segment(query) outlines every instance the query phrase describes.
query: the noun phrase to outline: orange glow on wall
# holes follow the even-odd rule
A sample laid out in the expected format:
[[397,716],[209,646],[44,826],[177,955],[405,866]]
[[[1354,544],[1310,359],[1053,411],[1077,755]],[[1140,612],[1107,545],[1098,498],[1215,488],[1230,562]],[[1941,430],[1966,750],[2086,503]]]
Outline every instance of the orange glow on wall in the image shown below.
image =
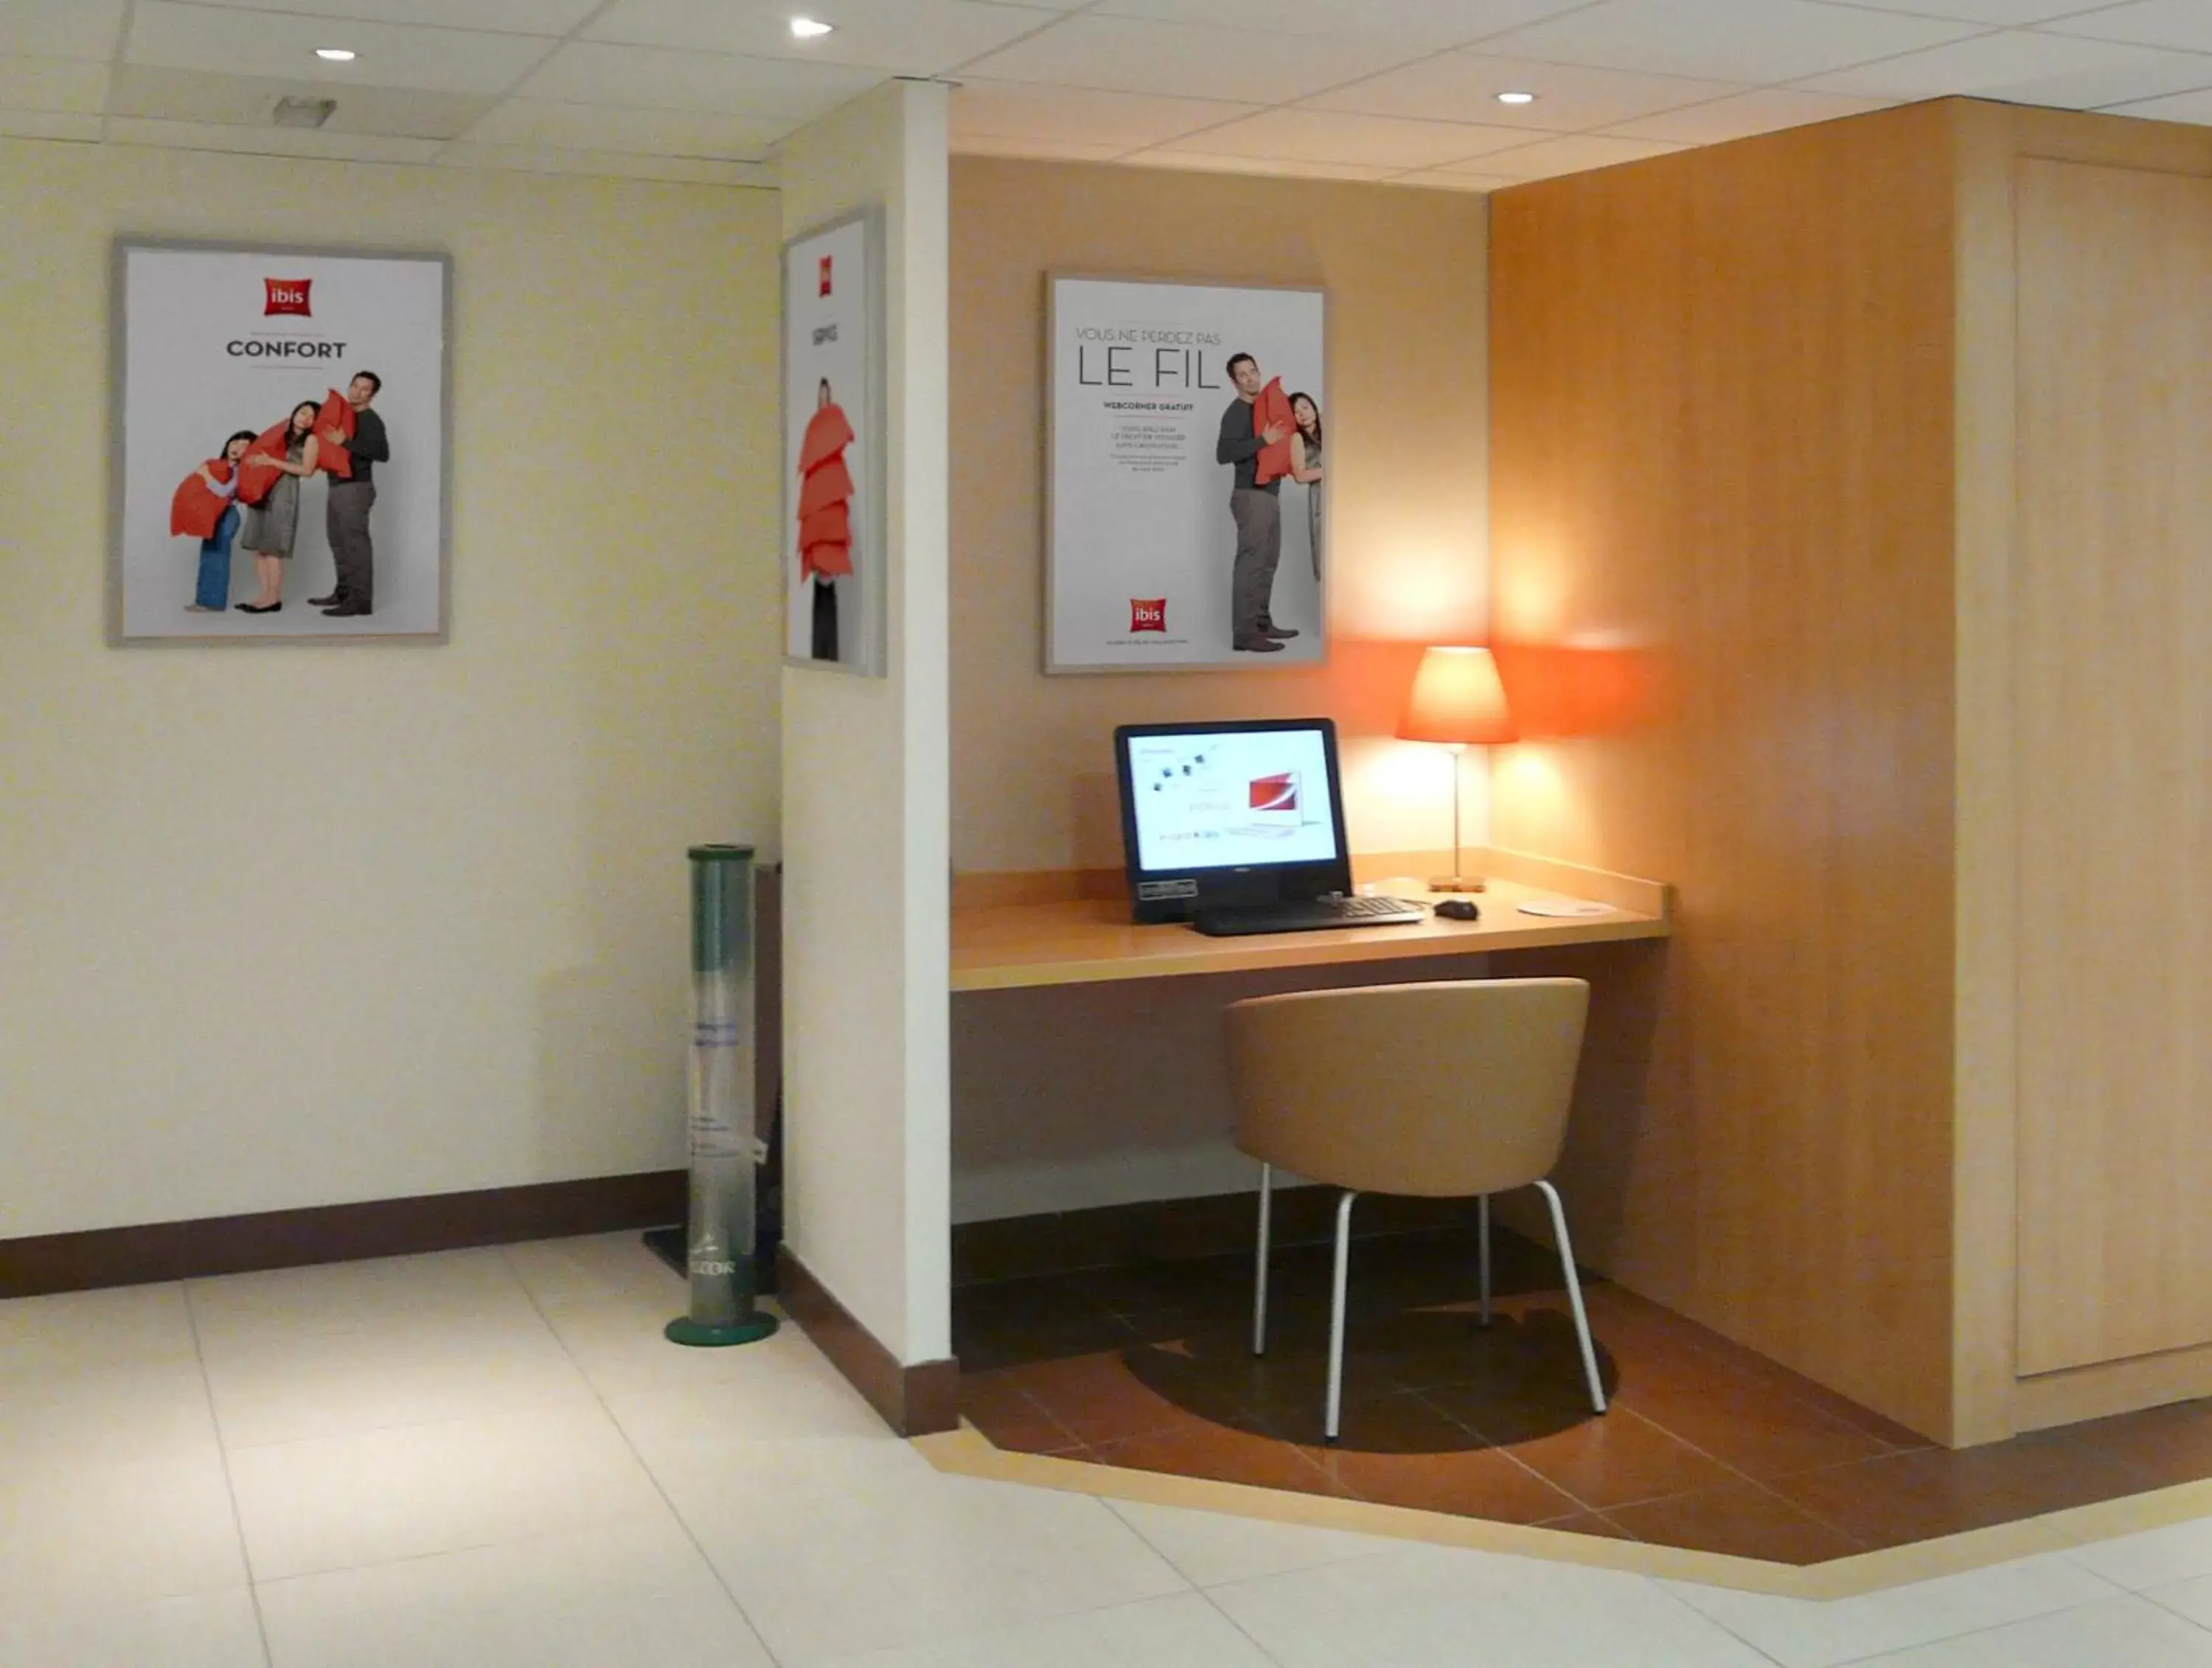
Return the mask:
[[1637,727],[1657,709],[1663,687],[1658,655],[1648,649],[1499,642],[1494,652],[1520,735],[1529,738],[1615,734]]

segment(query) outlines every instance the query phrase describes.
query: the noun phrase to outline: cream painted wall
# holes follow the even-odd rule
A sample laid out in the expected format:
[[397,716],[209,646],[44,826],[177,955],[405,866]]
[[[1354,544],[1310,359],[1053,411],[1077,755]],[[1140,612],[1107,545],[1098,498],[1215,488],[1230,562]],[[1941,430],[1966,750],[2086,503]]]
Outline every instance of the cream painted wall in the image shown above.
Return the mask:
[[[774,565],[776,198],[764,192],[4,141],[0,143],[0,1237],[658,1169],[682,1162],[687,843],[777,839],[777,581]],[[453,635],[448,646],[227,650],[105,647],[108,240],[118,234],[449,249],[455,259]]]
[[[963,157],[953,165],[952,533],[954,867],[963,872],[1121,865],[1110,751],[1112,727],[1126,721],[1329,713],[1340,721],[1352,843],[1362,851],[1430,849],[1449,843],[1448,782],[1435,749],[1389,740],[1420,643],[1480,639],[1486,600],[1486,204],[1481,198],[1390,187]],[[1045,289],[1051,271],[1323,286],[1328,294],[1328,454],[1334,551],[1331,664],[1311,671],[1047,677],[1042,673]],[[1468,840],[1483,837],[1486,772],[1472,758],[1465,774]]]
[[[1434,850],[1450,843],[1449,767],[1439,749],[1389,740],[1421,643],[1481,639],[1486,598],[1486,206],[1481,198],[1395,188],[960,157],[952,169],[953,866],[963,872],[1121,866],[1110,731],[1120,722],[1326,713],[1339,721],[1352,843],[1364,851]],[[1314,671],[1046,678],[1042,673],[1045,283],[1053,271],[1324,285],[1329,301],[1328,461],[1334,551],[1331,663]],[[1218,1007],[1239,996],[1326,981],[1176,981],[963,996],[953,1008],[953,1217],[963,1221],[1228,1190],[1251,1184],[1252,1166],[1232,1149]],[[1486,770],[1474,758],[1463,774],[1467,842],[1486,837]],[[1407,978],[1466,973],[1426,965],[1403,970]]]
[[950,1344],[946,533],[946,87],[897,81],[787,140],[779,167],[787,236],[873,202],[884,206],[886,252],[889,578],[888,675],[881,680],[799,667],[783,673],[787,1102],[785,1176],[788,1240],[810,1269],[884,1346],[909,1365],[948,1358]]

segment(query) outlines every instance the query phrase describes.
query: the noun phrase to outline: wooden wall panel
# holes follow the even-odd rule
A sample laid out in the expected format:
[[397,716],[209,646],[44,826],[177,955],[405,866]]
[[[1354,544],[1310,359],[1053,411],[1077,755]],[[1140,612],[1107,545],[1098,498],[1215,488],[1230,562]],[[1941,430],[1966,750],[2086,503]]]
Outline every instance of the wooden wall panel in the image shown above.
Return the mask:
[[2016,1005],[2014,998],[2018,898],[2013,652],[2016,342],[2013,182],[2017,139],[2015,107],[1962,100],[1952,105],[1957,137],[1955,444],[1959,473],[1954,502],[1955,748],[1953,1235],[1953,1442],[1959,1446],[2003,1440],[2015,1433]]
[[2019,1372],[2025,1376],[2212,1342],[2212,181],[2181,174],[2028,160],[2018,173],[2020,498],[2016,643],[2021,871],[2035,902],[2020,917]]
[[1679,920],[1661,977],[1632,1005],[1641,1035],[1600,1040],[1608,1065],[1577,1105],[1577,1243],[1629,1284],[1926,1433],[1949,1434],[1951,1246],[1954,224],[1949,112],[1921,106],[1507,191],[1492,198],[1492,551],[1496,636],[1505,641],[1636,648],[1662,669],[1657,693],[1639,721],[1620,734],[1503,750],[1492,772],[1494,843],[1677,883]]

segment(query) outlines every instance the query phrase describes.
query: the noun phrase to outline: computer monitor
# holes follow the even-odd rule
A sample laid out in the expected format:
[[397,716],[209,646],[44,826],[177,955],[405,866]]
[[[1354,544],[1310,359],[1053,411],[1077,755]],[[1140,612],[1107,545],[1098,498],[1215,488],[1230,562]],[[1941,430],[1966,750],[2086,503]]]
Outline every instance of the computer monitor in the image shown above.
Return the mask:
[[1203,904],[1273,903],[1351,891],[1334,722],[1325,717],[1241,721],[1122,726],[1115,733],[1125,856],[1137,922],[1186,921]]

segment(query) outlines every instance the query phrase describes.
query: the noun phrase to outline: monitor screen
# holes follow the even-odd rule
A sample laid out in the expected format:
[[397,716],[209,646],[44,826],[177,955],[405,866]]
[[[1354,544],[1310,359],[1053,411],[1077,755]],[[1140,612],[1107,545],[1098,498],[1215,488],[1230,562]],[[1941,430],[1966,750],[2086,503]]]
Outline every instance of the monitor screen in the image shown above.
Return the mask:
[[1340,858],[1328,727],[1324,720],[1302,722],[1192,727],[1185,732],[1154,726],[1121,733],[1138,870],[1155,874],[1265,866],[1328,864]]

